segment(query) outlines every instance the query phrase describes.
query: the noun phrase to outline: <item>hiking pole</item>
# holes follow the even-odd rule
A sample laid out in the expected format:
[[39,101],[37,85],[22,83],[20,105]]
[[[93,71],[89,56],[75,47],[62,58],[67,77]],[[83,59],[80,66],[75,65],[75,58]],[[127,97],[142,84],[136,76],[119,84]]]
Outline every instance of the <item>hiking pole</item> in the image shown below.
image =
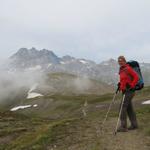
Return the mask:
[[114,102],[118,93],[119,89],[119,87],[118,87],[113,97],[113,99],[109,106],[108,110],[102,123],[101,127],[101,131],[102,131],[105,123],[107,119],[113,104],[114,104]]
[[125,95],[124,93],[123,98],[121,103],[120,112],[119,110],[119,115],[117,123],[115,130],[114,135],[117,135],[117,132],[119,124],[122,111],[124,102],[125,100]]

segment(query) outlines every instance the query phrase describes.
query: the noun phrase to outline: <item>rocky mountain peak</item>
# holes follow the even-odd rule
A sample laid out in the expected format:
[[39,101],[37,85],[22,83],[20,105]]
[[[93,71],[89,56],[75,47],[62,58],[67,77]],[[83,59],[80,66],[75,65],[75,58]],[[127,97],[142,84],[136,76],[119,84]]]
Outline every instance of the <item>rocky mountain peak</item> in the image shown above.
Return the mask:
[[52,51],[46,49],[38,50],[36,48],[32,47],[31,49],[24,48],[20,48],[15,54],[10,57],[11,61],[13,66],[19,68],[26,67],[24,68],[31,67],[39,65],[43,66],[49,64],[59,64],[60,62],[60,58],[55,55]]

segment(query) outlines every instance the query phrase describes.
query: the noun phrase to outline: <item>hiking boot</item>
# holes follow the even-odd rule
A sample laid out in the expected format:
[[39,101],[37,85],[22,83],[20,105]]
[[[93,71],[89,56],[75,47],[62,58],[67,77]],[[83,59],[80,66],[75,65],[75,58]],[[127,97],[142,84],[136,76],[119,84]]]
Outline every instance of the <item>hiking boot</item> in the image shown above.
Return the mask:
[[119,127],[117,130],[117,132],[127,132],[128,130],[128,129],[123,127]]
[[130,130],[134,130],[138,129],[138,126],[131,126],[127,129]]

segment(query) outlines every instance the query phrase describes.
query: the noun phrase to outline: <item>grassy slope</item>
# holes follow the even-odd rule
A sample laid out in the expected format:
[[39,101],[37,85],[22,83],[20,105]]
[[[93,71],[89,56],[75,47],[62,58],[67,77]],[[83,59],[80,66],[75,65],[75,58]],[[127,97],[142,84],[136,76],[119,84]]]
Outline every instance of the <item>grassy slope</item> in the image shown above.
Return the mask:
[[[26,100],[27,94],[30,88],[24,87],[11,90],[13,91],[12,93],[8,93],[8,97],[7,98],[0,101],[0,110],[4,110],[9,109],[18,105],[28,104],[36,102],[44,107],[47,107],[47,105],[51,104],[51,100],[53,99],[53,96],[62,99],[63,97],[63,100],[67,97],[71,99],[71,96],[74,100],[74,94],[76,99],[77,95],[101,95],[105,94],[109,92],[112,93],[113,89],[113,87],[106,84],[100,81],[92,79],[88,79],[88,78],[65,73],[52,73],[50,74],[45,75],[47,76],[43,76],[43,80],[41,81],[39,81],[37,89],[32,92],[35,92],[40,93],[44,95],[45,95],[45,97],[40,99]],[[8,86],[10,84],[9,82]],[[43,100],[44,102],[44,103],[42,102]]]
[[46,83],[47,83],[53,87],[58,91],[54,93],[57,93],[59,90],[59,93],[64,94],[95,94],[99,95],[104,94],[110,92],[112,92],[113,88],[112,86],[109,86],[105,83],[98,80],[91,79],[84,77],[74,75],[65,73],[51,73],[53,74],[48,74],[48,77]]
[[[128,133],[124,133],[118,134],[115,138],[112,134],[116,121],[117,113],[116,106],[118,106],[119,101],[116,101],[116,105],[113,109],[104,129],[104,133],[99,132],[99,128],[106,112],[106,109],[112,97],[112,94],[108,94],[100,96],[94,95],[60,95],[56,94],[37,99],[30,100],[31,103],[38,103],[40,107],[23,110],[12,113],[8,111],[4,111],[0,113],[0,149],[5,150],[69,150],[115,150],[150,150],[150,105],[140,105],[142,101],[150,98],[150,87],[148,87],[136,95],[135,101],[136,109],[140,125],[140,127],[137,131],[133,131]],[[83,116],[83,112],[86,112],[87,116]]]

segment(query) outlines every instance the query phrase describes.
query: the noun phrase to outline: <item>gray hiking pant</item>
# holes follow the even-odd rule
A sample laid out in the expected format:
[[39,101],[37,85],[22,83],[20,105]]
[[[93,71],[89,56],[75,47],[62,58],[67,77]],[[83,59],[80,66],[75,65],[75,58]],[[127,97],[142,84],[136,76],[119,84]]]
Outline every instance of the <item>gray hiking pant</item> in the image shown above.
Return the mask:
[[125,97],[122,110],[120,119],[121,121],[121,125],[122,127],[127,128],[127,114],[129,118],[129,119],[131,123],[131,126],[136,127],[138,126],[135,112],[134,111],[132,103],[132,100],[135,94],[135,92],[131,91],[126,91],[125,93]]

